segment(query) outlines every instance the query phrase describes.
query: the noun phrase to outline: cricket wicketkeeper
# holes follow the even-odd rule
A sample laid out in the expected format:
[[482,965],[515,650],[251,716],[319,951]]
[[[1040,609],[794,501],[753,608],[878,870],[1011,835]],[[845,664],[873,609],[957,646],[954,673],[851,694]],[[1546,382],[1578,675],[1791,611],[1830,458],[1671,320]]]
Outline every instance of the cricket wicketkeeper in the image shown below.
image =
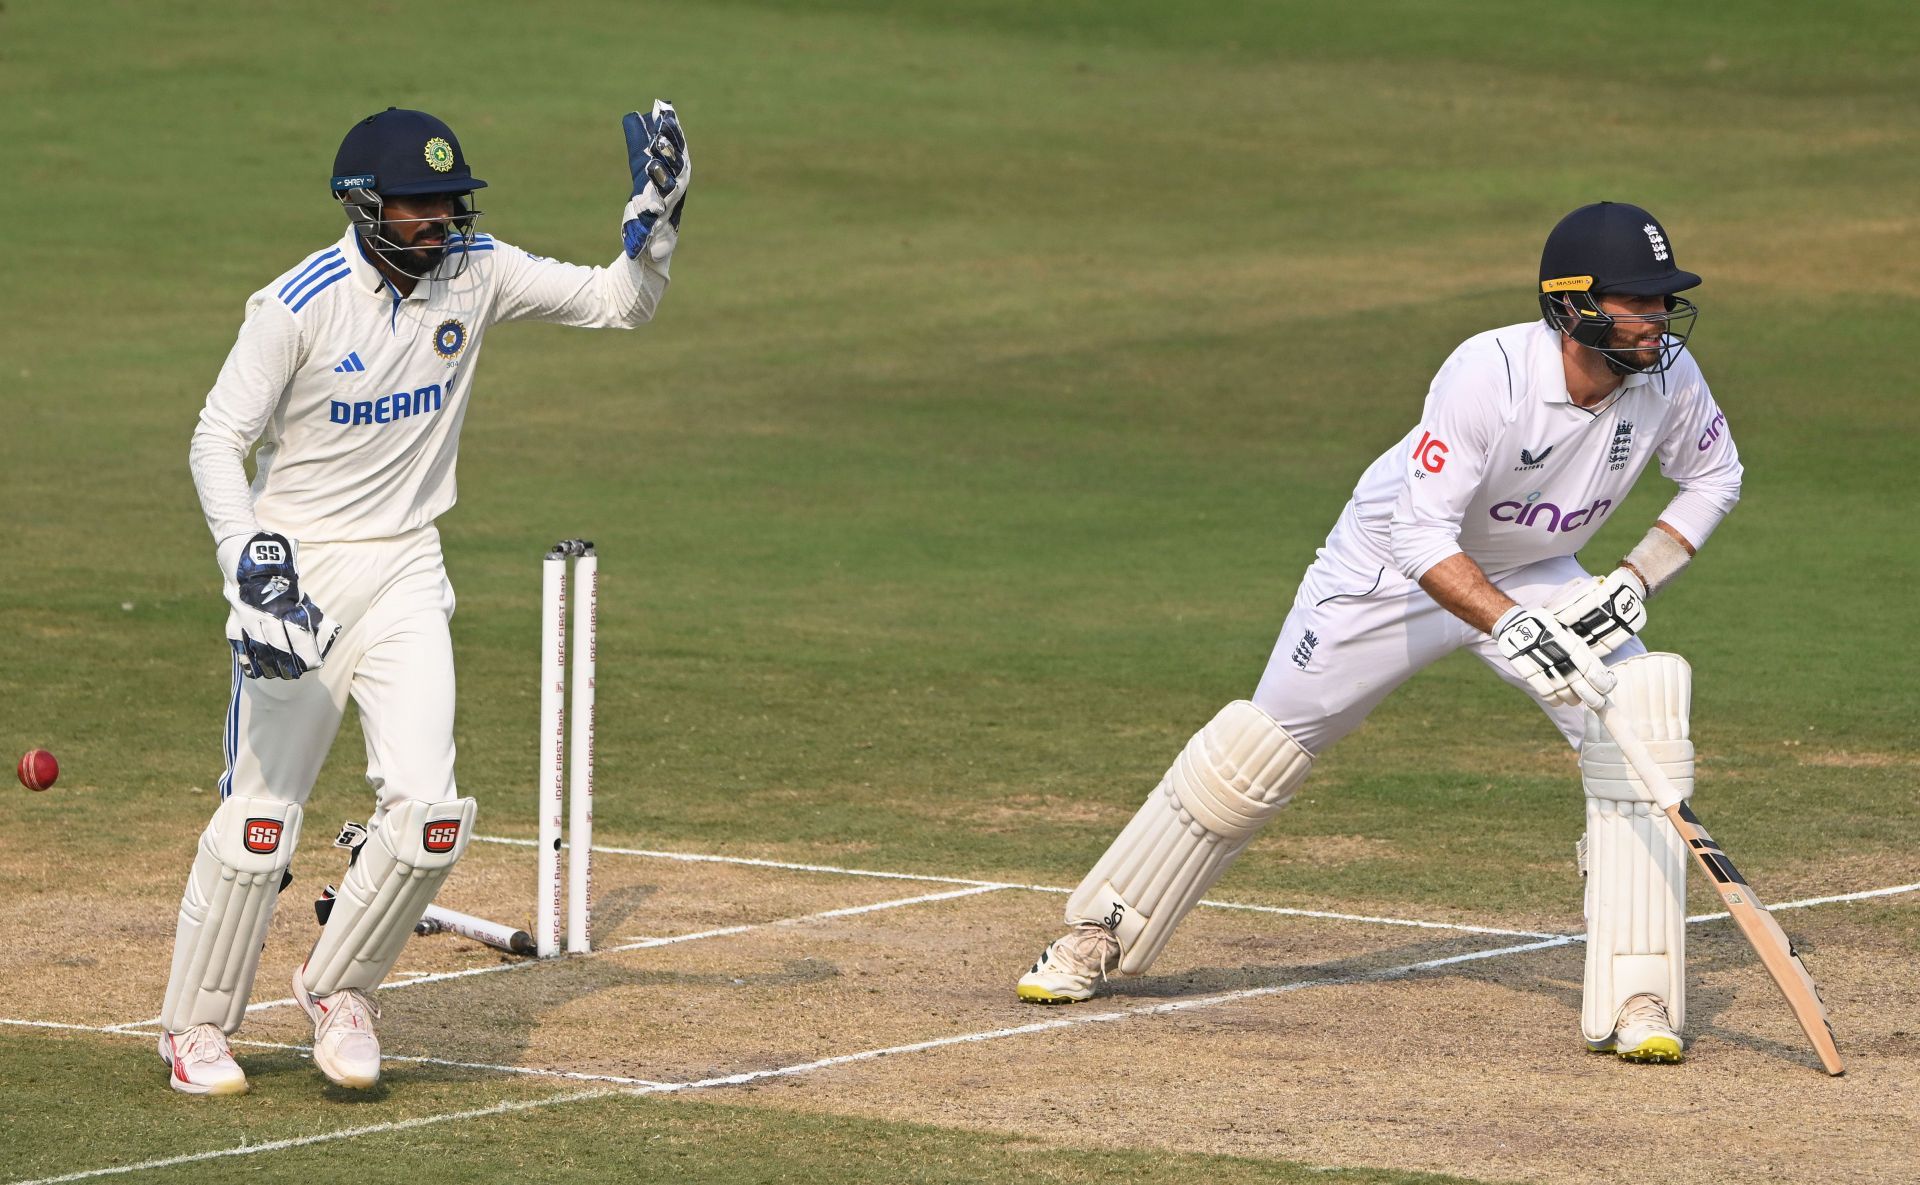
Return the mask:
[[[293,994],[314,1022],[314,1062],[342,1087],[371,1087],[381,1072],[372,996],[472,834],[476,801],[459,795],[454,777],[454,665],[448,625],[455,603],[434,521],[454,504],[456,453],[486,332],[497,323],[531,319],[591,328],[633,328],[651,319],[666,288],[691,167],[674,107],[662,101],[624,118],[633,195],[621,215],[623,250],[604,268],[554,262],[478,232],[471,196],[480,187],[451,128],[427,112],[389,108],[350,129],[333,163],[331,191],[347,218],[346,232],[251,295],[241,329],[193,433],[189,460],[224,579],[234,671],[218,809],[202,835],[182,900],[158,1047],[174,1089],[193,1094],[237,1094],[248,1084],[227,1043],[243,1019],[277,896],[287,878],[306,801],[351,697],[360,711],[375,809],[339,888],[326,896],[319,940],[293,976]],[[251,484],[243,463],[258,444]]]
[[[1360,724],[1372,709],[1413,673],[1463,646],[1534,699],[1578,751],[1588,807],[1581,851],[1588,931],[1582,1027],[1589,1048],[1648,1063],[1683,1058],[1685,878],[1689,857],[1676,832],[1590,710],[1612,696],[1681,792],[1691,793],[1690,669],[1678,655],[1648,651],[1637,636],[1647,619],[1644,603],[1677,576],[1739,498],[1742,470],[1728,426],[1686,344],[1697,309],[1678,295],[1701,280],[1676,266],[1670,238],[1654,216],[1631,204],[1601,202],[1572,211],[1548,235],[1538,281],[1542,319],[1480,334],[1460,345],[1433,379],[1419,423],[1368,468],[1303,580],[1252,700],[1229,704],[1189,742],[1161,783],[1069,899],[1065,918],[1072,926],[1018,982],[1019,998],[1047,1004],[1087,1000],[1110,967],[1131,975],[1147,970],[1183,918],[1306,778],[1313,758]],[[1590,576],[1575,558],[1654,459],[1679,490],[1641,541],[1606,576]]]

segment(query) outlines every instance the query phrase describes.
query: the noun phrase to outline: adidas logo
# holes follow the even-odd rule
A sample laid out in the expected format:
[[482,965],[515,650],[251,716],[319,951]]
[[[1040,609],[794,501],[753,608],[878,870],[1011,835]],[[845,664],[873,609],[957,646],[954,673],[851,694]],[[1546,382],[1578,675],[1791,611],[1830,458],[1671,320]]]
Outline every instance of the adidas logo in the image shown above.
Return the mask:
[[335,373],[352,373],[365,371],[366,368],[356,352],[352,352],[339,364],[332,368]]

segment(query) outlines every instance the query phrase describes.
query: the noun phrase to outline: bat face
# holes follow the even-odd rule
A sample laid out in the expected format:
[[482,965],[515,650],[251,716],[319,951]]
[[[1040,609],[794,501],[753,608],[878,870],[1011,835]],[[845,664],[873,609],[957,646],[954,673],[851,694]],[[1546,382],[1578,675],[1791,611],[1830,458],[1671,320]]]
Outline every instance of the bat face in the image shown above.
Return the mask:
[[1824,1069],[1833,1076],[1844,1073],[1830,1019],[1813,981],[1791,940],[1752,892],[1743,877],[1700,822],[1684,800],[1670,812],[1698,863],[1709,874],[1731,917],[1759,955],[1818,1053]]

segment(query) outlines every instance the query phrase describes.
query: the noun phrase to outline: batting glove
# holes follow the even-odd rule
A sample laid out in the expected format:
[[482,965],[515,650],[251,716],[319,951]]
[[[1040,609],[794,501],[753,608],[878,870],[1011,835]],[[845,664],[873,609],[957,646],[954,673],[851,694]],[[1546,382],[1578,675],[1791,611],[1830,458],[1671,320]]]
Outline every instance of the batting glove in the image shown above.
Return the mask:
[[1616,686],[1617,676],[1608,670],[1594,651],[1547,612],[1515,605],[1495,623],[1492,633],[1504,656],[1541,699],[1550,704],[1569,706],[1584,704],[1597,710]]
[[656,99],[649,115],[631,111],[623,119],[632,183],[632,196],[624,214],[623,239],[627,256],[637,259],[644,248],[655,262],[665,261],[673,249],[692,172],[685,138],[672,103]]
[[320,668],[342,627],[331,621],[300,591],[293,544],[284,536],[273,532],[260,532],[242,541],[237,537],[222,547],[222,570],[226,573],[225,596],[231,606],[225,634],[245,677],[297,679],[309,670]]
[[1644,630],[1647,619],[1645,604],[1646,590],[1639,576],[1622,566],[1604,577],[1596,577],[1561,594],[1547,605],[1555,619],[1582,640],[1597,656],[1607,655]]

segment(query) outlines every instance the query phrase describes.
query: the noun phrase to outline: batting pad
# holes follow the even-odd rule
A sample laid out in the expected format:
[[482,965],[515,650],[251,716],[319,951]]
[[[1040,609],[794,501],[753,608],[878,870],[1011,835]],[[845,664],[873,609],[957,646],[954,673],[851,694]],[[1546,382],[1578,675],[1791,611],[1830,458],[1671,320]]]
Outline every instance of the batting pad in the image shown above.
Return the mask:
[[1206,893],[1265,822],[1285,806],[1310,769],[1312,757],[1277,724],[1250,701],[1234,701],[1192,737],[1156,789],[1068,900],[1067,922],[1093,921],[1109,926],[1121,945],[1120,972],[1139,975],[1151,965],[1179,922]]
[[325,996],[349,987],[371,992],[384,980],[450,869],[467,848],[477,808],[474,798],[461,798],[439,803],[408,801],[398,804],[371,826],[369,837],[345,875],[320,936],[303,969],[303,981],[310,995]]
[[239,1028],[259,964],[274,906],[297,844],[302,814],[299,804],[255,797],[233,796],[224,800],[203,832],[179,910],[171,974],[160,1020],[166,1030],[179,1033],[197,1024],[214,1023],[230,1034]]
[[[1685,843],[1593,713],[1587,711],[1580,759],[1587,800],[1587,831],[1581,846],[1588,930],[1582,1024],[1587,1042],[1603,1048],[1613,1035],[1623,1006],[1635,994],[1650,993],[1663,999],[1675,1032],[1685,1023],[1685,886],[1689,855]],[[1652,652],[1612,665],[1620,680],[1611,698],[1628,716],[1653,757],[1685,798],[1693,790],[1694,750],[1689,738],[1690,667],[1678,654]]]

